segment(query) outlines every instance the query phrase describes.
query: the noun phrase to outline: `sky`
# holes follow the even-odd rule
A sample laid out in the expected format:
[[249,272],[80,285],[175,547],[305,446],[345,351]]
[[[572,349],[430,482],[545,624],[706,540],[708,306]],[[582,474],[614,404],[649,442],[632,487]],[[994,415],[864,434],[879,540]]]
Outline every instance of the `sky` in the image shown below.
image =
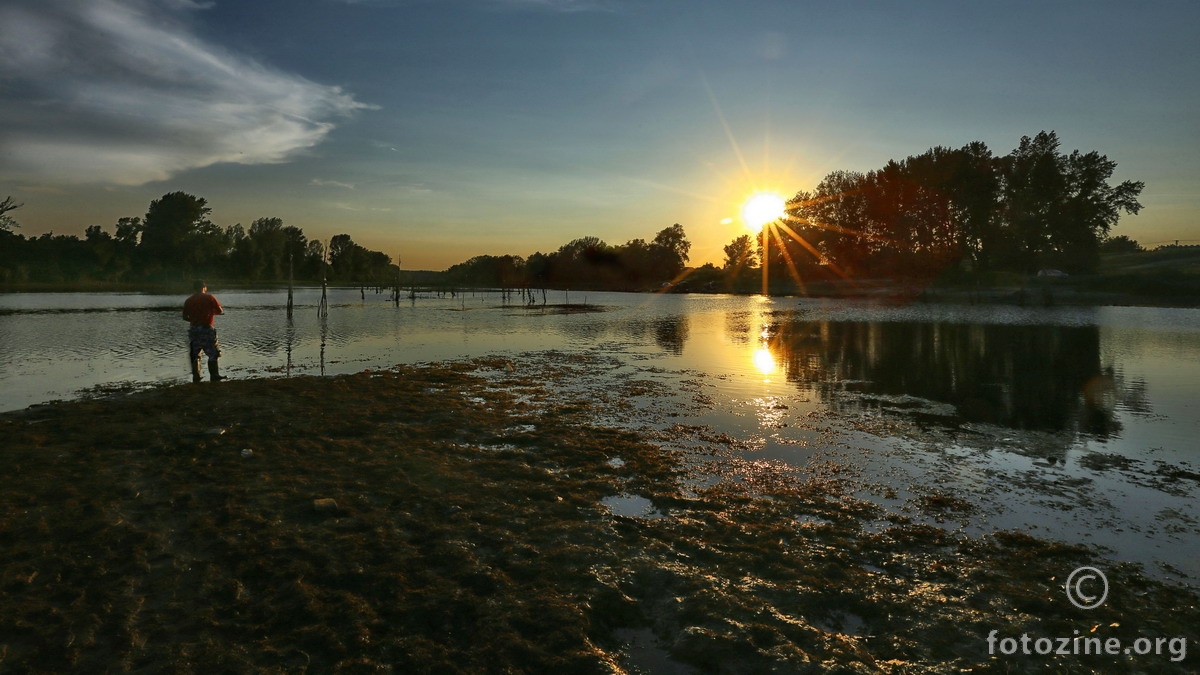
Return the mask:
[[1200,242],[1200,6],[1192,0],[810,2],[775,0],[6,0],[0,7],[0,194],[25,204],[12,214],[24,235],[81,234],[91,224],[113,231],[117,218],[144,215],[151,200],[177,190],[205,198],[221,228],[274,216],[322,241],[340,233],[401,260],[404,269],[442,269],[475,255],[548,252],[582,235],[620,244],[680,223],[693,245],[691,263],[723,262],[722,247],[741,233],[740,206],[755,190],[794,195],[836,170],[869,171],[936,146],[955,147],[982,140],[997,155],[1007,155],[1025,136],[1055,130],[1065,152],[1096,150],[1118,164],[1112,182],[1144,180],[1141,214],[1123,217],[1115,231],[1149,245]]

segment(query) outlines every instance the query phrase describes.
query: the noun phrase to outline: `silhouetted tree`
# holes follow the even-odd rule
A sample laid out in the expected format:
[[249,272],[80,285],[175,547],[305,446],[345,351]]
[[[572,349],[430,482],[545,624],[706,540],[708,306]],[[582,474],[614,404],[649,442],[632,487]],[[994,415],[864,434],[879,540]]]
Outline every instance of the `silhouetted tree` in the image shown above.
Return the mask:
[[1040,267],[1051,266],[1073,271],[1091,271],[1098,261],[1099,242],[1117,222],[1122,212],[1135,214],[1142,208],[1137,198],[1144,186],[1143,182],[1127,181],[1112,187],[1107,183],[1117,164],[1094,152],[1084,154],[1076,150],[1070,156],[1058,154],[1059,141],[1055,133],[1043,131],[1033,137],[1023,137],[1018,148],[1001,162],[1006,227],[1012,244],[1004,250],[1010,266],[1032,272]]
[[1144,252],[1146,250],[1138,242],[1125,235],[1120,235],[1112,237],[1106,237],[1100,244],[1100,249],[1101,253],[1119,254]]
[[657,278],[665,281],[677,278],[684,268],[688,260],[691,243],[687,240],[683,227],[677,223],[658,232],[650,245],[650,252],[654,272]]
[[9,231],[20,227],[8,213],[22,207],[23,204],[15,202],[11,196],[7,196],[3,201],[0,201],[0,231]]
[[286,277],[286,238],[282,218],[257,218],[251,225],[248,232],[245,245],[249,251],[249,273],[252,278],[262,280],[279,280]]
[[[800,191],[788,206],[788,221],[800,236],[796,242],[845,274],[911,277],[927,277],[968,258],[978,269],[1003,269],[1031,272],[1048,265],[1072,271],[1091,271],[1098,262],[1099,243],[1122,213],[1138,213],[1142,182],[1127,181],[1113,187],[1108,183],[1116,164],[1096,152],[1059,154],[1059,142],[1054,132],[1042,132],[1033,137],[1025,137],[1011,154],[997,160],[983,143],[971,143],[958,150],[937,147],[868,173],[833,171],[810,193]],[[807,259],[803,250],[793,250],[786,240],[772,245],[772,253],[793,252],[793,258]],[[777,276],[773,260],[771,274]]]
[[286,275],[290,264],[293,275],[299,275],[304,267],[306,253],[308,242],[306,237],[300,228],[293,226],[287,226],[283,228],[284,244],[284,249],[281,261],[281,268]]
[[172,271],[166,275],[176,278],[191,278],[215,263],[227,253],[224,233],[207,219],[211,211],[205,199],[181,192],[173,192],[151,202],[144,220],[139,249],[143,270],[152,274],[164,267]]

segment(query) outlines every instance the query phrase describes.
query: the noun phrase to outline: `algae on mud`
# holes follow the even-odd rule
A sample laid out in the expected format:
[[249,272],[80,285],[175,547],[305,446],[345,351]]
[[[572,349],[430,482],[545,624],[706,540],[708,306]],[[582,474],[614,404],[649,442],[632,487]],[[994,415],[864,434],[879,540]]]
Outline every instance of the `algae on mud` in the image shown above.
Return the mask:
[[[1200,604],[1193,590],[1145,579],[1133,565],[1109,570],[1115,598],[1090,614],[1074,608],[1060,590],[1064,575],[1089,559],[1090,550],[1006,532],[980,540],[909,522],[848,494],[836,478],[779,471],[752,482],[729,477],[693,482],[686,454],[595,423],[595,407],[587,398],[560,399],[543,387],[538,372],[510,371],[503,360],[480,360],[332,377],[253,380],[165,388],[32,409],[0,416],[8,478],[0,504],[0,669],[21,672],[105,671],[114,672],[644,672],[626,644],[631,630],[651,638],[679,669],[695,672],[1008,672],[1049,666],[1060,672],[1187,671],[1165,657],[989,657],[987,631],[1052,636],[1082,630],[1131,642],[1139,636],[1195,636]],[[601,505],[613,495],[641,495],[665,518],[615,516]],[[946,496],[929,495],[930,508],[964,508]]]

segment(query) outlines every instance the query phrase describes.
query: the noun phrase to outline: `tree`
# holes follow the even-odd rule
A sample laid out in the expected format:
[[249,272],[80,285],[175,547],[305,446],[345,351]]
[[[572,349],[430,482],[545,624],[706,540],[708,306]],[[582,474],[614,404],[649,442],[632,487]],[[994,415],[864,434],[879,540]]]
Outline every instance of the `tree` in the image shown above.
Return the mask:
[[395,268],[391,266],[390,257],[381,252],[371,251],[355,243],[348,234],[338,234],[330,240],[328,256],[332,279],[362,283],[369,282],[379,286],[394,278]]
[[289,267],[294,275],[303,267],[308,242],[303,232],[300,228],[292,226],[285,226],[282,232],[285,239],[283,260]]
[[650,245],[652,263],[655,274],[662,280],[675,280],[683,270],[688,260],[691,243],[687,240],[683,227],[677,223],[658,232]]
[[737,273],[744,269],[750,268],[756,264],[754,242],[749,234],[741,234],[724,247],[725,258],[723,269],[727,272]]
[[122,246],[127,248],[130,252],[137,247],[143,229],[142,219],[138,217],[123,217],[118,219],[115,229],[115,239]]
[[8,215],[10,212],[22,207],[23,204],[15,202],[11,196],[7,196],[3,201],[0,201],[0,231],[9,232],[13,229],[20,227],[12,217]]
[[722,275],[727,285],[732,288],[742,283],[748,283],[753,270],[757,264],[755,239],[749,234],[741,234],[724,247],[725,259],[722,269]]
[[249,252],[249,260],[250,268],[247,270],[252,278],[260,280],[279,280],[285,277],[287,240],[282,219],[276,217],[272,218],[259,218],[252,223],[247,235],[247,241],[245,245]]
[[308,242],[305,248],[303,271],[300,276],[316,280],[320,280],[325,278],[327,273],[326,266],[326,248],[323,242],[317,239],[313,239]]
[[848,269],[861,266],[869,254],[869,227],[867,191],[868,181],[864,173],[848,171],[833,171],[822,180],[811,195],[801,193],[793,200],[794,208],[789,209],[790,219],[802,226],[798,233],[817,250],[822,258],[835,261],[844,268]]
[[328,261],[332,279],[343,281],[356,280],[361,274],[363,265],[359,251],[361,248],[354,242],[349,234],[339,234],[331,238],[328,250]]
[[1069,156],[1058,153],[1059,141],[1055,133],[1042,131],[1034,137],[1023,137],[1018,148],[1001,162],[1004,205],[1004,226],[1012,244],[1003,248],[1003,256],[1009,266],[1031,272],[1041,267],[1051,266],[1074,272],[1093,271],[1098,262],[1099,242],[1117,222],[1122,212],[1135,214],[1142,208],[1137,199],[1145,185],[1139,181],[1126,181],[1116,186],[1108,185],[1117,164],[1094,151],[1084,154],[1076,150]]
[[143,223],[139,248],[144,268],[149,273],[161,267],[175,267],[193,275],[212,260],[213,255],[220,253],[221,243],[213,241],[214,237],[223,240],[222,232],[207,219],[211,211],[206,200],[183,192],[173,192],[151,202]]
[[1138,242],[1125,235],[1119,235],[1104,239],[1100,244],[1100,249],[1101,253],[1117,254],[1138,253],[1146,251]]
[[599,238],[592,236],[586,236],[571,241],[564,245],[554,254],[552,274],[556,281],[568,283],[581,283],[591,285],[609,283],[614,279],[620,277],[624,265],[615,249]]
[[955,209],[958,223],[958,246],[963,256],[972,260],[977,267],[988,267],[989,262],[986,258],[989,245],[997,237],[998,212],[1000,201],[1000,180],[997,169],[997,160],[983,142],[972,142],[960,149],[954,158],[953,169],[946,189]]
[[1092,271],[1098,263],[1100,243],[1123,213],[1136,213],[1142,208],[1137,198],[1145,184],[1129,180],[1114,186],[1109,183],[1116,164],[1097,152],[1061,154],[1056,133],[1043,131],[1032,137],[1026,136],[1007,157],[995,158],[983,143],[975,142],[956,150],[938,147],[867,173],[831,171],[812,193],[799,192],[789,205],[788,218],[801,239],[771,238],[771,277],[779,278],[777,259],[790,251],[793,261],[810,258],[802,249],[816,250],[818,260],[830,262],[841,273],[925,278],[966,258],[978,269],[1003,269],[1027,272],[1050,266],[1074,272]]

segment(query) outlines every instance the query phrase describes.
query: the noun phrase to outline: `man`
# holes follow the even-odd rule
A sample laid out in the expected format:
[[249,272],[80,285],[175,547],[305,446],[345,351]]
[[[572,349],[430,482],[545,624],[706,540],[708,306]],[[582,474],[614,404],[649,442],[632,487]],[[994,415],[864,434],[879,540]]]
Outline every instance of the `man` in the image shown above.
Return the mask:
[[214,317],[224,313],[221,305],[215,296],[207,293],[207,287],[204,281],[198,279],[195,283],[195,293],[187,298],[183,306],[183,318],[191,324],[188,332],[189,344],[189,360],[194,384],[201,382],[199,358],[202,351],[208,356],[208,367],[211,381],[216,382],[225,378],[219,374],[218,359],[221,354],[214,323]]

